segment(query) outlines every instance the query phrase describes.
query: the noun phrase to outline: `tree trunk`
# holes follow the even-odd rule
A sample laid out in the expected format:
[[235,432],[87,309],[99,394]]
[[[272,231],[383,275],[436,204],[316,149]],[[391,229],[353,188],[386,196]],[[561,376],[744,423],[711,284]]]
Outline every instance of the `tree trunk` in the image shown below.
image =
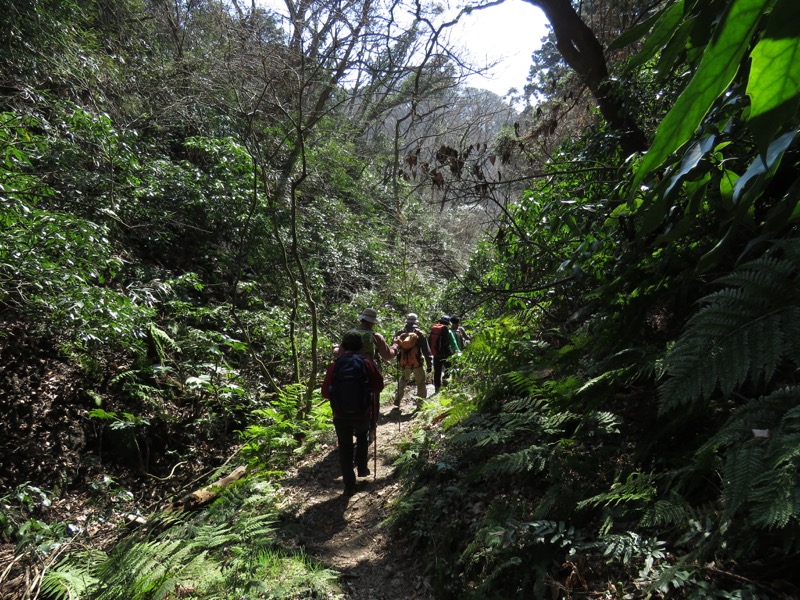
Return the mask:
[[557,48],[567,64],[584,80],[597,102],[601,113],[611,127],[621,134],[620,144],[627,155],[647,150],[647,143],[644,134],[613,93],[614,87],[610,80],[603,48],[592,31],[582,20],[571,4],[569,0],[524,0],[542,9],[551,25],[555,34]]

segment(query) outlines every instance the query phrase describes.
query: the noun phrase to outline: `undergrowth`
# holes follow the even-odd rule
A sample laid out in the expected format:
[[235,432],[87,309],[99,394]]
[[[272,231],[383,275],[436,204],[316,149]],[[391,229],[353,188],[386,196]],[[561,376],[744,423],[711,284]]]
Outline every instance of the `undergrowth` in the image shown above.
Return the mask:
[[108,552],[97,550],[73,552],[46,573],[41,587],[47,597],[56,599],[93,598],[104,600],[156,599],[177,597],[205,599],[333,597],[336,593],[336,574],[315,564],[301,551],[288,551],[280,545],[273,528],[277,515],[275,507],[275,488],[265,479],[251,477],[227,488],[220,497],[208,510],[195,513],[171,512],[152,515],[142,527],[125,537]]

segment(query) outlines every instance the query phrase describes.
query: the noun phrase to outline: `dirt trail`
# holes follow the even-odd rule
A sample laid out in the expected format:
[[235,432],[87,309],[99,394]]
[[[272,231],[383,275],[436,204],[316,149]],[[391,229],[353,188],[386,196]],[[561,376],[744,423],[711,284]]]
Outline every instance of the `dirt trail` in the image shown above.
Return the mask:
[[[397,444],[410,434],[415,406],[409,386],[399,412],[390,405],[382,405],[377,431],[377,474],[374,468],[374,447],[370,447],[369,467],[374,473],[365,478],[358,478],[356,494],[349,498],[343,495],[343,485],[338,462],[335,439],[327,446],[289,472],[282,482],[284,498],[282,509],[295,518],[299,540],[310,557],[342,573],[342,590],[346,597],[358,600],[432,600],[430,586],[421,569],[403,549],[392,547],[388,533],[382,523],[390,514],[392,502],[397,498],[400,488],[391,463],[395,457]],[[429,395],[434,390],[430,384]]]

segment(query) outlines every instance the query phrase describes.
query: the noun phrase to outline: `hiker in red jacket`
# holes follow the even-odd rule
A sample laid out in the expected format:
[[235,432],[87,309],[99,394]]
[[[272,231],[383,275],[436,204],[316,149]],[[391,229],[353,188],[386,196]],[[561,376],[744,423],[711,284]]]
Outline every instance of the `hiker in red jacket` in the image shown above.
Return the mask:
[[[348,332],[344,337],[339,348],[339,355],[328,366],[321,390],[322,396],[330,401],[333,411],[333,421],[338,440],[339,460],[343,478],[345,496],[352,496],[356,490],[356,477],[353,469],[354,455],[359,478],[369,476],[368,459],[369,433],[376,425],[379,408],[379,397],[384,385],[383,378],[373,361],[358,354],[362,346],[362,336],[355,332]],[[355,450],[353,440],[354,436],[356,440]]]

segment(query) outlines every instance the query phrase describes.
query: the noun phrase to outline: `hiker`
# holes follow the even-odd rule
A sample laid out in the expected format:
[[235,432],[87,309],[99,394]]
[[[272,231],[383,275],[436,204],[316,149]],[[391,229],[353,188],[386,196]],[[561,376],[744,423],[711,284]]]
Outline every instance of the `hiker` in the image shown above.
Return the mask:
[[358,333],[362,339],[361,355],[371,359],[380,370],[381,364],[379,358],[388,363],[396,356],[398,347],[394,343],[390,347],[381,333],[373,331],[374,325],[380,322],[377,312],[372,308],[365,308],[359,316],[359,324],[354,328],[349,331]]
[[460,318],[456,316],[450,316],[451,329],[456,339],[460,351],[463,351],[470,342],[471,338],[461,324]]
[[426,374],[432,372],[432,357],[427,337],[419,327],[418,316],[414,313],[409,313],[406,317],[406,326],[395,334],[394,342],[399,347],[397,356],[400,375],[394,405],[399,408],[407,384],[414,378],[417,388],[417,406],[427,397]]
[[447,385],[447,372],[450,365],[449,358],[456,354],[460,354],[458,343],[452,331],[449,327],[451,318],[447,315],[442,315],[439,321],[432,326],[429,339],[430,343],[430,348],[433,355],[434,379],[434,383],[435,393],[438,393],[441,387]]
[[[379,409],[379,397],[384,385],[384,380],[373,361],[360,355],[362,348],[362,336],[358,333],[351,331],[346,333],[339,347],[339,356],[329,364],[322,385],[322,396],[330,401],[333,412],[333,420],[338,442],[339,459],[344,485],[344,495],[351,496],[356,492],[356,476],[353,469],[355,463],[359,477],[365,477],[371,474],[368,465],[369,432],[375,427]],[[354,436],[357,442],[354,447]]]

